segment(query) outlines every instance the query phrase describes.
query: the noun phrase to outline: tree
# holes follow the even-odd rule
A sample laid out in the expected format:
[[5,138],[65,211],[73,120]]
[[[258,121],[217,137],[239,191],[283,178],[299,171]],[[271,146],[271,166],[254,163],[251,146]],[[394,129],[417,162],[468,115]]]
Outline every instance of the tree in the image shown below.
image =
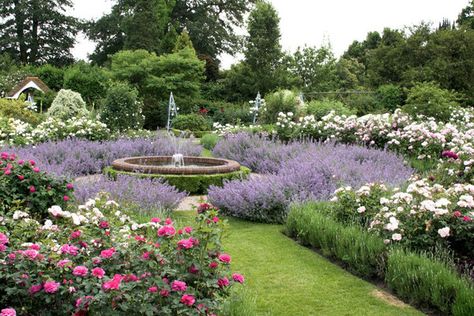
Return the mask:
[[276,88],[278,84],[275,74],[280,65],[283,54],[281,49],[280,40],[281,36],[279,26],[280,19],[277,12],[270,3],[263,1],[259,1],[256,5],[255,9],[251,12],[248,21],[248,35],[246,43],[245,56],[245,61],[253,75],[255,84],[254,89],[264,94]]
[[336,60],[329,46],[323,46],[319,48],[311,47],[298,48],[298,49],[293,56],[292,70],[295,75],[301,79],[303,85],[303,89],[305,92],[316,91],[320,92],[325,91],[334,91],[337,87]]
[[100,68],[81,61],[66,69],[64,73],[64,89],[73,89],[81,94],[81,95],[87,104],[95,104],[97,100],[103,98],[106,93],[108,83],[108,79],[103,69]]
[[159,55],[173,52],[177,35],[185,29],[188,33],[198,54],[215,58],[222,53],[234,53],[239,49],[240,37],[235,34],[235,29],[242,26],[245,14],[249,11],[254,0],[197,0],[193,1],[179,0],[117,0],[110,14],[105,15],[96,21],[89,23],[87,31],[88,37],[97,43],[96,51],[90,57],[96,64],[104,64],[110,55],[124,49],[144,49]]
[[456,22],[460,27],[464,27],[472,29],[474,29],[474,0],[471,0],[470,4],[461,11]]
[[49,63],[59,65],[72,62],[73,59],[70,50],[73,46],[75,42],[75,36],[78,30],[78,20],[66,14],[66,10],[72,7],[72,0],[0,0],[0,53],[7,53],[16,60],[24,64],[32,64]]

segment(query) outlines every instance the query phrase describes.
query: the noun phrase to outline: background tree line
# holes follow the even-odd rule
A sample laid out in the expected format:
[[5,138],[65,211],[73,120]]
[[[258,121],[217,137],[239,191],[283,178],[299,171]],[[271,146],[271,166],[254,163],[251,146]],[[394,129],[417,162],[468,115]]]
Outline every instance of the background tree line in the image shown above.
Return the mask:
[[[116,0],[110,13],[94,21],[83,21],[72,17],[65,12],[73,6],[71,0],[0,0],[0,90],[7,91],[26,74],[38,75],[54,90],[67,88],[79,91],[88,104],[100,107],[100,101],[114,82],[124,82],[137,91],[143,103],[148,128],[163,122],[163,108],[171,91],[175,92],[183,112],[191,112],[206,106],[212,112],[220,112],[232,106],[228,103],[241,104],[231,109],[235,113],[244,113],[243,103],[254,98],[258,91],[265,94],[282,89],[302,91],[307,99],[334,99],[342,102],[358,114],[391,110],[405,103],[410,90],[421,84],[433,94],[449,92],[449,102],[454,101],[464,105],[472,105],[474,100],[474,0],[462,9],[456,21],[443,21],[437,26],[422,24],[402,29],[385,29],[381,32],[370,32],[363,42],[354,41],[340,58],[335,57],[329,44],[318,47],[302,47],[292,53],[283,51],[280,42],[279,16],[270,2],[258,0]],[[75,62],[70,52],[78,32],[83,32],[98,45],[90,56],[90,62]],[[242,51],[244,59],[227,70],[220,70],[219,56],[223,53],[234,54]],[[247,36],[238,36],[234,29],[246,26]],[[43,96],[46,105],[53,96]]]

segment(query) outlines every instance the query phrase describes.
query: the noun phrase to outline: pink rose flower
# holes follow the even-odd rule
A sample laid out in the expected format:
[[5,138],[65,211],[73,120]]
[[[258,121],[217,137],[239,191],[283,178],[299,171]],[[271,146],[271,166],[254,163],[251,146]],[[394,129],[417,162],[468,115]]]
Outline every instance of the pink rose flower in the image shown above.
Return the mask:
[[182,281],[176,280],[174,281],[173,281],[171,285],[171,289],[174,291],[186,291],[187,287],[186,283]]
[[193,247],[193,239],[191,238],[187,239],[183,239],[179,241],[178,241],[177,245],[178,244],[179,249],[183,248],[185,249],[189,249]]
[[34,167],[36,168],[33,168],[33,172],[38,173],[40,172],[40,169],[38,167]]
[[17,176],[20,181],[22,181],[26,178],[22,175],[19,175]]
[[88,272],[88,268],[84,266],[76,266],[73,270],[72,274],[76,276],[83,277],[87,276]]
[[29,290],[29,293],[32,295],[37,293],[41,291],[43,287],[42,284],[37,284],[39,285],[32,285]]
[[167,225],[172,225],[173,223],[171,219],[170,218],[166,218],[165,223]]
[[16,316],[16,312],[15,309],[11,308],[5,308],[0,311],[0,316]]
[[99,224],[99,226],[101,229],[105,229],[109,228],[109,223],[106,221],[101,221]]
[[3,245],[8,243],[9,241],[8,237],[5,234],[1,233],[0,234],[0,244],[2,244]]
[[105,259],[110,258],[114,255],[115,251],[116,252],[114,248],[108,248],[110,249],[102,250],[100,256]]
[[73,245],[66,244],[61,247],[61,253],[65,253],[73,256],[77,256],[79,248]]
[[152,218],[151,219],[152,224],[153,223],[157,223],[161,222],[161,219],[156,217]]
[[236,273],[234,273],[233,272],[232,277],[235,282],[244,283],[244,276],[240,274]]
[[229,282],[228,278],[225,277],[223,278],[218,279],[217,283],[220,288],[226,287],[229,286],[230,282]]
[[211,220],[215,223],[218,223],[219,222],[219,218],[217,217],[215,217]]
[[172,226],[167,225],[167,226],[160,227],[158,231],[158,236],[161,237],[165,236],[170,237],[174,236],[176,233],[176,229]]
[[230,255],[224,253],[224,254],[219,255],[218,259],[222,262],[226,263],[230,263],[231,262],[231,258]]
[[211,269],[214,269],[218,267],[218,263],[214,261],[210,263],[209,266]]
[[54,293],[59,289],[60,285],[60,283],[52,281],[48,281],[44,283],[43,288],[46,293],[50,293],[50,294]]
[[37,163],[33,160],[29,160],[30,165],[33,166]]
[[71,261],[67,259],[62,259],[64,260],[60,260],[57,264],[57,266],[62,268],[67,264],[71,262]]
[[92,275],[100,279],[104,277],[105,273],[105,272],[102,268],[98,267],[97,267],[92,270]]
[[188,268],[188,272],[192,274],[195,274],[199,272],[199,270],[194,264],[192,265]]
[[158,287],[154,286],[148,288],[148,292],[152,293],[156,293],[158,291]]
[[19,165],[23,165],[25,161],[23,159],[19,159],[21,160],[18,160],[18,163]]
[[90,302],[95,298],[92,296],[85,296],[77,299],[76,302],[75,306],[76,308],[80,308],[83,303],[83,308],[88,309]]
[[454,211],[453,214],[454,217],[461,217],[462,215],[463,214],[459,211]]
[[112,290],[118,290],[120,286],[121,282],[123,278],[120,274],[115,274],[113,278],[113,279],[103,283],[102,287],[105,291]]
[[160,291],[160,296],[164,297],[168,297],[169,295],[169,291],[165,289],[164,289]]
[[4,252],[7,248],[6,245],[2,244],[0,244],[0,252]]
[[29,249],[31,249],[39,251],[41,247],[41,246],[37,244],[33,244],[29,246]]
[[11,170],[10,169],[6,169],[4,172],[4,175],[10,175],[11,174]]
[[67,189],[72,190],[74,187],[72,183],[68,183],[66,186]]
[[64,202],[65,201],[69,201],[70,200],[69,196],[65,195],[63,197]]
[[82,233],[80,233],[82,232],[78,230],[73,232],[72,232],[70,236],[71,239],[76,239],[80,237]]
[[192,232],[193,228],[188,226],[186,227],[184,227],[184,231],[189,234]]
[[28,249],[23,252],[23,255],[27,257],[28,259],[33,260],[37,258],[39,254],[40,253],[36,250],[32,249]]
[[180,302],[184,304],[184,305],[191,306],[195,303],[195,297],[193,295],[185,294],[181,297],[181,298]]
[[472,220],[471,219],[469,216],[464,216],[463,219],[464,222],[468,222]]
[[32,193],[36,192],[36,190],[35,186],[30,186],[29,188],[29,192]]

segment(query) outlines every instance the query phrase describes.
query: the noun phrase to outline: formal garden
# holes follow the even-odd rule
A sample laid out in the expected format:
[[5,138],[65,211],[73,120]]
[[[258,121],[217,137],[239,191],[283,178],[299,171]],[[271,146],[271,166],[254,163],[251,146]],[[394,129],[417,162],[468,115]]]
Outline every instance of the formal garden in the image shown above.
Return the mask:
[[[365,41],[351,43],[344,55],[336,59],[329,46],[300,48],[293,54],[281,51],[278,13],[268,1],[231,0],[232,5],[179,1],[138,1],[115,1],[110,13],[95,21],[80,21],[68,16],[61,6],[72,7],[72,3],[56,1],[52,8],[26,7],[32,13],[57,14],[50,23],[63,33],[59,40],[51,28],[35,35],[51,40],[48,45],[35,46],[39,41],[18,39],[18,48],[3,43],[15,36],[10,27],[19,23],[18,2],[0,1],[7,10],[0,9],[0,110],[0,316],[31,315],[210,315],[246,316],[259,315],[474,315],[474,1],[461,11],[457,22],[443,21],[437,28],[423,24],[404,30],[387,29],[369,33]],[[239,39],[231,27],[247,27],[243,60],[227,70],[219,69],[218,54],[235,50]],[[89,62],[73,60],[70,51],[79,30],[98,44]],[[155,18],[157,13],[165,23],[142,29]],[[216,21],[213,12],[225,12],[227,19]],[[203,22],[211,28],[202,33]]]

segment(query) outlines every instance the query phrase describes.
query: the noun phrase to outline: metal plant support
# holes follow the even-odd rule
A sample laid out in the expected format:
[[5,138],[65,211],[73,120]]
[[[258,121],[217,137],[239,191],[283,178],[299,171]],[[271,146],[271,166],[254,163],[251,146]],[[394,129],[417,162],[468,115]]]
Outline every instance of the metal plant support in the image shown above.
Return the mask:
[[258,113],[261,107],[265,104],[265,100],[261,98],[260,92],[259,91],[255,100],[250,101],[248,102],[254,106],[251,109],[252,114],[253,112],[253,124],[255,125],[257,119]]
[[177,116],[177,109],[173,94],[171,91],[170,95],[168,109],[168,110],[167,131],[170,132],[171,128],[171,122],[173,118]]

